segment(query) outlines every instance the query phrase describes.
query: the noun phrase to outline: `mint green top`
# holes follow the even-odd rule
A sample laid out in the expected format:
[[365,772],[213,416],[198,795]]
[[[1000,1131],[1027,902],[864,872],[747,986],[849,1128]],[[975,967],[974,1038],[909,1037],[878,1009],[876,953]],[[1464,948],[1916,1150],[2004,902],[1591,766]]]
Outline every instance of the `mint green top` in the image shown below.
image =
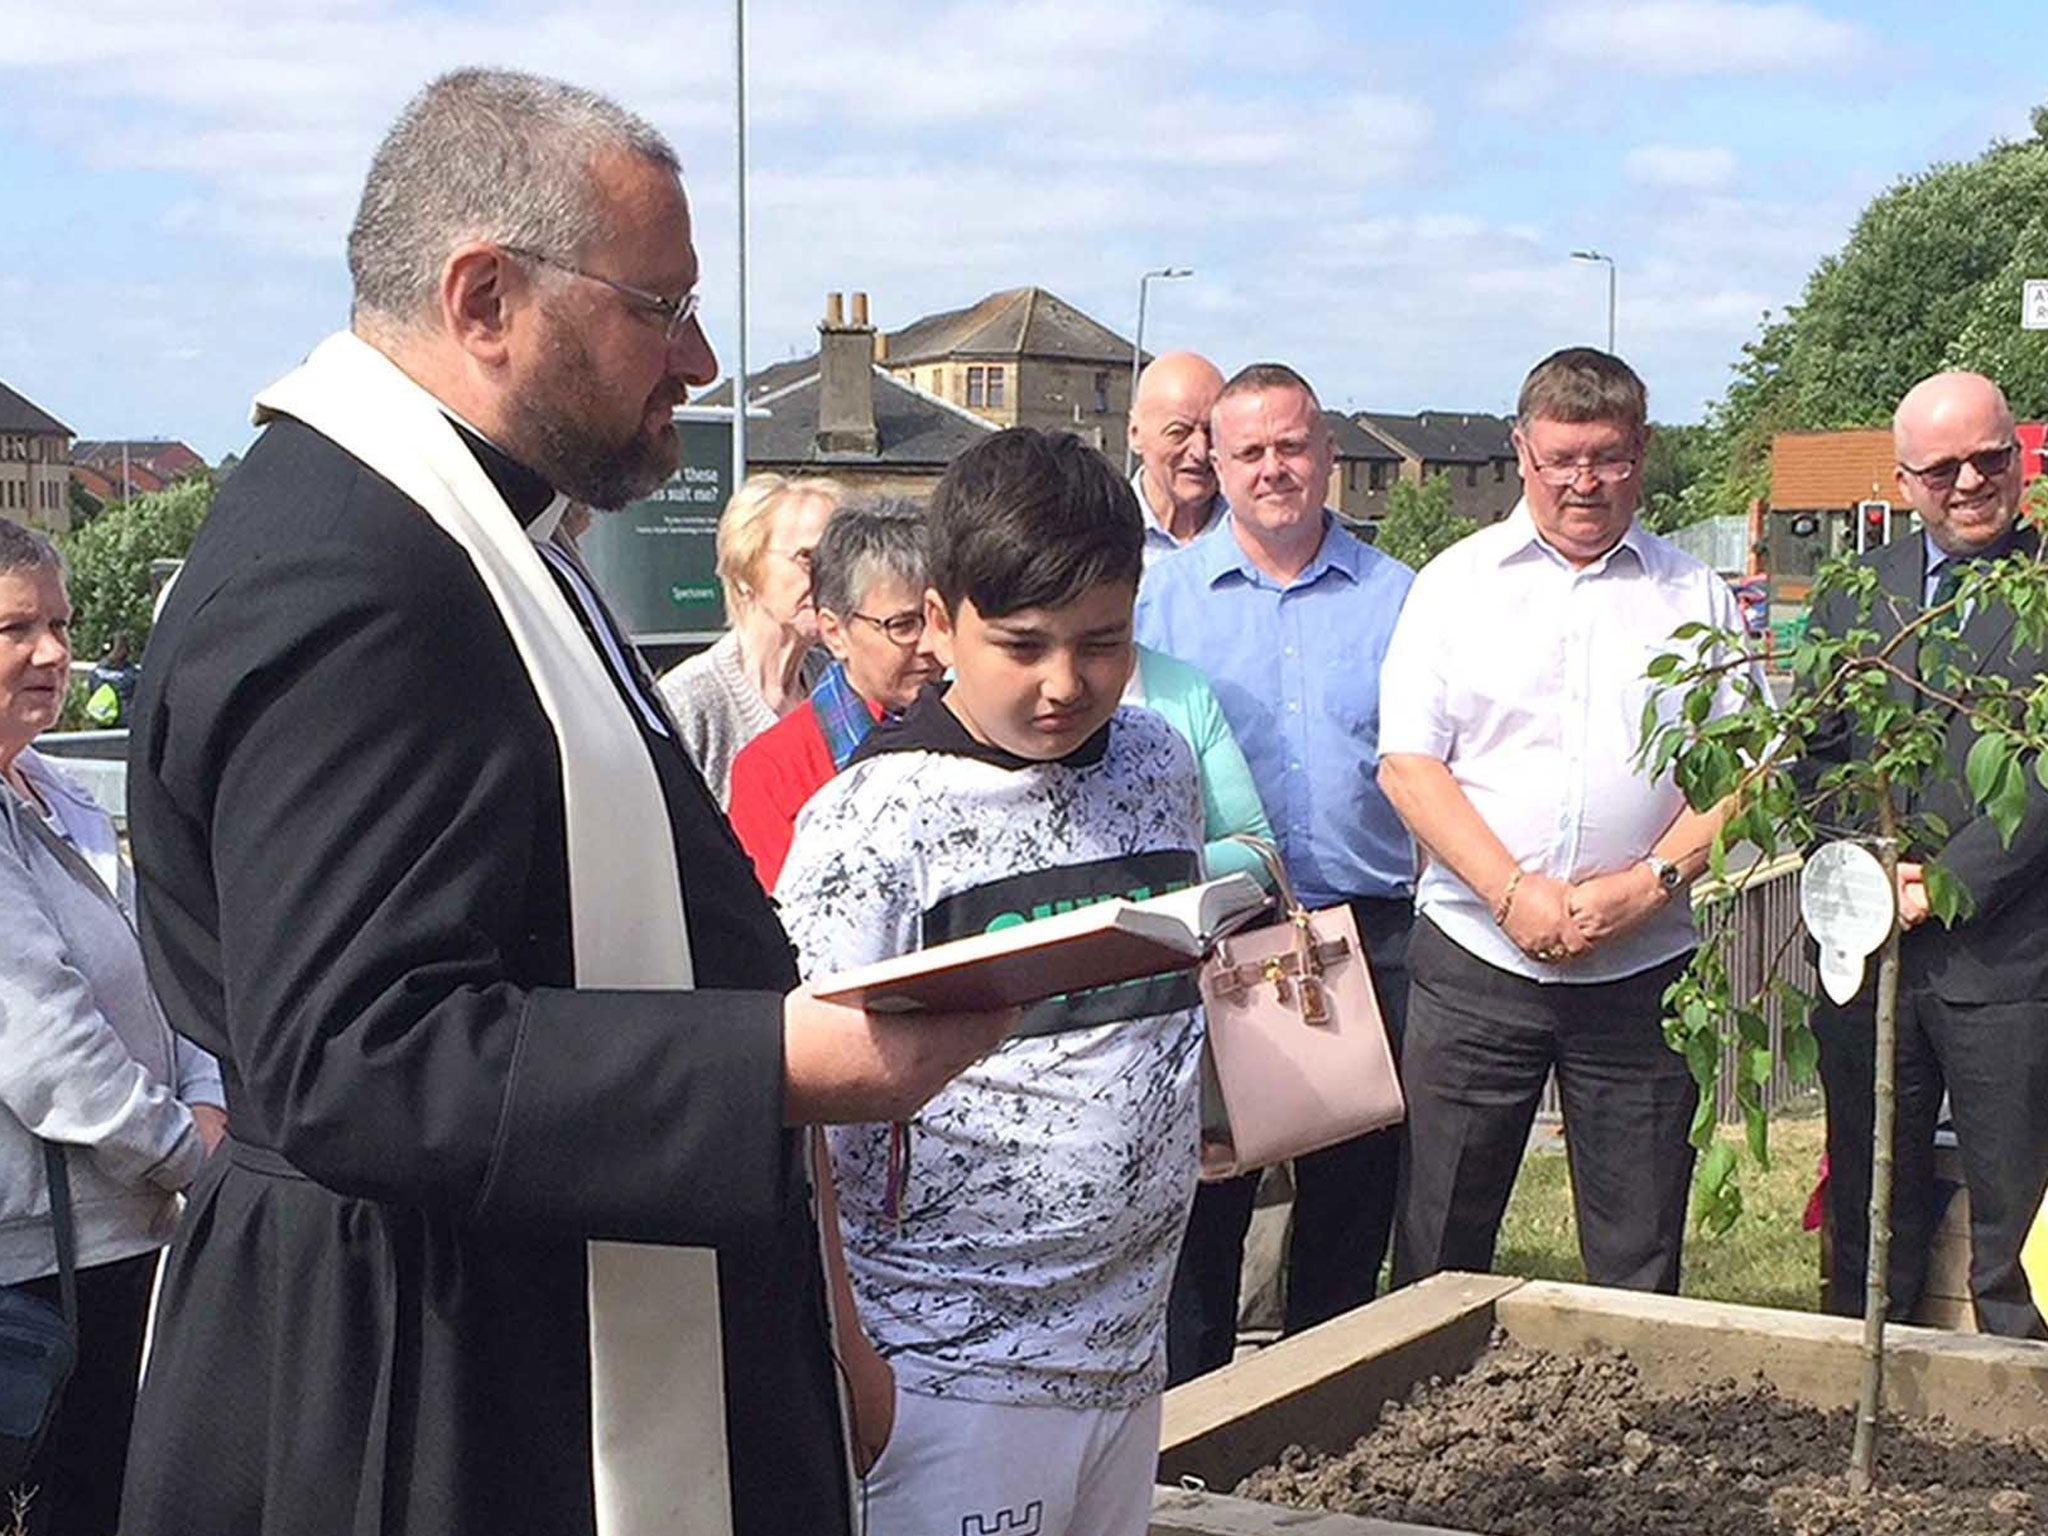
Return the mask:
[[1225,840],[1233,834],[1249,834],[1270,844],[1274,836],[1243,753],[1204,674],[1193,666],[1140,644],[1137,671],[1124,700],[1158,712],[1192,747],[1199,771],[1205,815],[1204,869],[1209,879],[1242,872],[1266,882],[1264,867],[1256,852],[1242,844]]

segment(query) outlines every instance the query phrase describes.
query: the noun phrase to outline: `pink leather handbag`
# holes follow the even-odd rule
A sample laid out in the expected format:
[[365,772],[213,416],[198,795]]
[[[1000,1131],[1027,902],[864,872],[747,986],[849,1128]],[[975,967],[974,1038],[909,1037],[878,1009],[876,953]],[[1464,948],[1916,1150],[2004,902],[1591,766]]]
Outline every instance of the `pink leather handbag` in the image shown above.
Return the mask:
[[1283,901],[1280,921],[1224,939],[1199,974],[1207,1025],[1203,1091],[1202,1178],[1227,1178],[1401,1122],[1406,1109],[1363,944],[1348,906],[1309,912],[1299,903],[1276,852],[1262,841],[1240,838],[1259,852]]

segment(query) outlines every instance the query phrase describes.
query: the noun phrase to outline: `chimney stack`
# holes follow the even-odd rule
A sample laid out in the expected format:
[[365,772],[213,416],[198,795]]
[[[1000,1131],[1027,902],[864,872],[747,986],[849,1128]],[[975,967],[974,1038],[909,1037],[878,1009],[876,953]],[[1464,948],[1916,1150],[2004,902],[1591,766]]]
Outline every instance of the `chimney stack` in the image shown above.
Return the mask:
[[868,321],[867,294],[856,291],[853,296],[853,317],[850,325],[843,319],[842,294],[828,292],[825,317],[820,326],[820,388],[816,446],[822,455],[856,454],[873,456],[880,451],[873,396],[874,330]]

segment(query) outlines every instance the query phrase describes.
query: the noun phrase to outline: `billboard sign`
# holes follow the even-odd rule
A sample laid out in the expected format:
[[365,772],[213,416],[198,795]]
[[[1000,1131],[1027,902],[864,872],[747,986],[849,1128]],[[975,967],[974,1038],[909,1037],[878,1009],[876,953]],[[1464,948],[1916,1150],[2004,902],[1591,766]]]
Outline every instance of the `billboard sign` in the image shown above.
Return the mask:
[[701,644],[716,639],[728,625],[716,572],[715,540],[718,517],[733,491],[730,409],[684,406],[674,413],[681,448],[677,473],[649,497],[614,513],[598,513],[579,544],[579,551],[631,639],[639,644]]

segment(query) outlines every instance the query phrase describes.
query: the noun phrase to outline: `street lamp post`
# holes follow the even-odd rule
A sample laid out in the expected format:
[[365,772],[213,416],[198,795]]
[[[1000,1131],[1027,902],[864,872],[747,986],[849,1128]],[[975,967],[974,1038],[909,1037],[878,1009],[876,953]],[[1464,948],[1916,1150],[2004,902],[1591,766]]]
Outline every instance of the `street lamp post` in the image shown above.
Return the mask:
[[[1145,329],[1148,285],[1153,279],[1171,280],[1193,276],[1193,269],[1165,267],[1143,272],[1139,282],[1139,297],[1136,330],[1131,361],[1129,396],[1127,402],[1127,422],[1130,410],[1134,407],[1139,375],[1142,365],[1143,339]],[[1133,453],[1126,433],[1125,471],[1127,475],[1134,470]]]
[[1571,252],[1573,259],[1590,262],[1604,263],[1608,270],[1608,312],[1607,349],[1610,354],[1614,354],[1616,349],[1616,297],[1617,287],[1616,268],[1613,258],[1595,250],[1586,249]]
[[732,473],[727,495],[735,494],[747,475],[748,442],[746,413],[748,305],[747,114],[745,0],[734,2],[736,254],[735,279],[737,318],[733,358]]

